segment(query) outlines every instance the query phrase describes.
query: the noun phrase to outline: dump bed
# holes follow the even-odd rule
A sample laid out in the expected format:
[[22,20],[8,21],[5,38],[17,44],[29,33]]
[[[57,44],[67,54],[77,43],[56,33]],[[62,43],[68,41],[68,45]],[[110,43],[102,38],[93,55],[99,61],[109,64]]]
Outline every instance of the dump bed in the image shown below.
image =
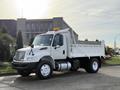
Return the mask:
[[71,50],[70,57],[74,58],[79,57],[88,57],[101,56],[105,56],[105,50],[104,45],[104,41],[78,41],[77,44],[72,44],[71,46]]

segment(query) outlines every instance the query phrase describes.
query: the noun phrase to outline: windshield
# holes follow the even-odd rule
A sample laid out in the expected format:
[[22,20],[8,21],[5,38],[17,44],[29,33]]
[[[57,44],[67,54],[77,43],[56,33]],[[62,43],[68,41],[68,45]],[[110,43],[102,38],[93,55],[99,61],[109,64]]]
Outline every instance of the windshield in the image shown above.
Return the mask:
[[33,42],[33,45],[38,46],[50,46],[52,41],[53,35],[51,34],[47,35],[40,35],[36,37],[35,38]]

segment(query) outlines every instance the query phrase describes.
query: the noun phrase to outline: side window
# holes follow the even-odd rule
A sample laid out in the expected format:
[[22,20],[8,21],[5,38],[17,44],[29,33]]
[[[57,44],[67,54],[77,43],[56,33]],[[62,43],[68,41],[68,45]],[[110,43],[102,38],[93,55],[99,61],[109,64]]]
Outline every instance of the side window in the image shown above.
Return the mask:
[[63,35],[59,34],[56,34],[54,39],[53,46],[58,46],[56,45],[62,46],[63,44]]

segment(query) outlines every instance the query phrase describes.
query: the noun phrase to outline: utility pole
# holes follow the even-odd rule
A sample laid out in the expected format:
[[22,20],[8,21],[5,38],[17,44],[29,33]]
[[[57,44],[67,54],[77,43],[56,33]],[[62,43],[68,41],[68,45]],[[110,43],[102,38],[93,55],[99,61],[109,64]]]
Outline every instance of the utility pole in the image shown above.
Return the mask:
[[116,38],[114,38],[114,50],[116,50]]
[[116,41],[118,37],[120,34],[117,34],[114,39],[114,49],[115,53],[117,49],[117,42]]

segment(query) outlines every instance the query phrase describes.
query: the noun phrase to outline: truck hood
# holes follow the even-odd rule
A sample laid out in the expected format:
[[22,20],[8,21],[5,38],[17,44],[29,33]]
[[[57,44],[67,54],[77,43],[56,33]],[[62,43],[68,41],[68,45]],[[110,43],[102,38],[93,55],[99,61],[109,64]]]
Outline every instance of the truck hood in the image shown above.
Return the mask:
[[[24,62],[38,62],[43,56],[50,55],[50,46],[34,46],[34,48],[29,47],[18,49],[15,56],[16,58],[18,55],[18,58],[22,58],[20,57],[24,58]],[[17,53],[18,53],[18,54],[17,55]]]
[[36,50],[45,50],[50,46],[34,46],[34,48],[32,48],[29,46],[29,47],[18,49],[18,51],[30,51],[32,49],[33,51]]
[[34,48],[29,47],[18,49],[17,52],[24,53],[25,53],[25,59],[27,59],[27,57],[32,57],[30,56],[34,57],[38,57],[41,58],[41,57],[46,55],[50,55],[50,46],[34,46]]

